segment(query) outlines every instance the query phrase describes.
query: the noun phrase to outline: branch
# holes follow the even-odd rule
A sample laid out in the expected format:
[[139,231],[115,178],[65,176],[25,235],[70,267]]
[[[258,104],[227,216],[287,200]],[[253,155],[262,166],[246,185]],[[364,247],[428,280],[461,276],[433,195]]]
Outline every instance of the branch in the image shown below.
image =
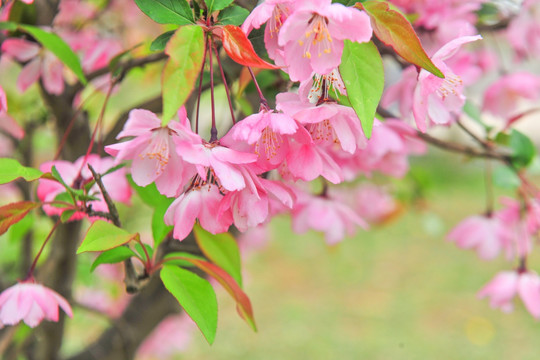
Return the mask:
[[[121,73],[120,77],[124,76],[128,71],[136,67],[140,67],[166,59],[167,55],[163,52],[159,52],[143,57],[139,58],[131,59],[121,62],[117,65],[117,69],[120,69]],[[86,75],[86,78],[89,82],[99,77],[110,73],[112,69],[108,66],[105,66]],[[76,93],[81,90],[84,86],[82,83],[78,82],[70,89],[72,93]]]

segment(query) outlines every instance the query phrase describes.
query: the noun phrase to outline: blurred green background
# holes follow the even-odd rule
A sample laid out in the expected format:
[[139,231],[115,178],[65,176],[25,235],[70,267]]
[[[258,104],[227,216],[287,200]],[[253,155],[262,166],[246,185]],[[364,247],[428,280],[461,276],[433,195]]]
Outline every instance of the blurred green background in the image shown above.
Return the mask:
[[[488,262],[480,261],[474,252],[461,250],[446,240],[446,233],[463,218],[483,211],[485,202],[484,179],[484,161],[467,161],[464,157],[431,151],[431,156],[413,160],[413,173],[422,175],[427,203],[422,208],[410,209],[391,223],[362,232],[334,247],[327,246],[322,235],[314,232],[303,235],[294,234],[290,229],[290,220],[281,217],[272,224],[272,237],[266,248],[247,255],[244,265],[245,289],[251,298],[259,331],[254,334],[237,315],[233,301],[221,288],[218,292],[219,326],[215,343],[210,347],[199,332],[193,332],[191,345],[177,359],[269,359],[538,359],[540,347],[538,322],[526,312],[518,299],[513,313],[507,314],[491,309],[487,300],[478,300],[476,292],[499,271],[511,269],[515,266],[501,258]],[[539,259],[530,260],[533,268]],[[503,193],[495,188],[496,195]]]

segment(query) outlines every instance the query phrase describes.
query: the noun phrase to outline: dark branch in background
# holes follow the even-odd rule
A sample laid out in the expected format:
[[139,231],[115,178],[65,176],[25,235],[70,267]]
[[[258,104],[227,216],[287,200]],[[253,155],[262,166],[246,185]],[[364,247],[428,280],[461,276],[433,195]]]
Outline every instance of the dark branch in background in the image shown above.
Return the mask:
[[[472,133],[467,129],[467,133],[482,144],[485,149],[480,149],[465,145],[451,142],[439,139],[425,133],[416,130],[416,136],[426,142],[441,149],[473,157],[493,159],[509,164],[511,161],[511,155],[497,150],[489,145]],[[387,110],[379,106],[376,111],[384,118],[400,118]],[[464,128],[463,124],[460,123],[460,127]]]
[[[130,70],[137,67],[141,67],[145,65],[153,63],[158,62],[167,58],[166,54],[162,52],[158,52],[144,57],[132,59],[127,60],[119,63],[116,67],[116,69],[119,69],[122,76]],[[101,76],[109,74],[111,72],[111,68],[109,66],[105,66],[86,75],[86,79],[89,81],[93,80]],[[69,89],[69,93],[76,93],[84,88],[84,85],[78,82]]]
[[[110,215],[114,225],[121,227],[121,224],[118,212],[115,205],[102,182],[101,177],[90,164],[87,165],[93,176],[97,184],[100,189],[105,202],[106,202]],[[128,259],[124,261],[125,278],[124,281],[127,293],[136,293],[139,289],[139,282],[138,277],[131,259]]]

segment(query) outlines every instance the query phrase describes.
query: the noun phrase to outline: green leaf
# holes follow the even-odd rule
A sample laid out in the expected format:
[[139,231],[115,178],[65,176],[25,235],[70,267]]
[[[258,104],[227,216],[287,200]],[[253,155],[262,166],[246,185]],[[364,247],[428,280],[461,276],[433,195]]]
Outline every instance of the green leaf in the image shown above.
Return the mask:
[[409,21],[399,12],[389,8],[389,3],[378,1],[366,1],[356,5],[358,8],[365,11],[370,16],[372,28],[377,38],[387,45],[393,48],[397,54],[409,62],[425,69],[440,78],[444,78],[443,74],[433,63],[426,53],[414,29]]
[[[136,252],[140,255],[140,258],[146,261],[147,259],[147,257],[140,243],[136,243],[134,247]],[[150,245],[146,244],[144,244],[144,248],[145,246],[147,253],[148,251],[148,255],[152,260],[154,250],[153,249]]]
[[38,208],[41,204],[36,202],[28,201],[20,201],[22,202],[11,203],[7,205],[0,207],[0,235],[4,234],[11,226],[17,223],[21,220],[32,210]]
[[109,264],[118,263],[123,261],[131,257],[136,255],[131,249],[126,246],[121,246],[105,251],[98,256],[95,260],[91,266],[90,271],[93,272],[98,265],[105,264]]
[[105,251],[122,245],[139,236],[138,234],[131,234],[124,230],[108,222],[101,220],[97,220],[91,225],[86,234],[81,245],[77,250],[77,254],[90,251]]
[[250,13],[247,9],[239,6],[234,5],[226,8],[219,13],[218,19],[218,23],[225,25],[236,25],[238,26],[242,24]]
[[492,177],[494,185],[506,189],[516,189],[521,185],[521,181],[515,171],[507,166],[499,166],[494,169]]
[[61,222],[64,223],[68,222],[73,215],[75,214],[76,210],[67,210],[63,212],[62,213],[60,217]]
[[372,42],[364,43],[358,43],[345,40],[342,61],[339,67],[339,70],[347,90],[348,99],[361,122],[364,133],[367,138],[370,138],[377,107],[381,98],[384,86],[384,72],[382,59],[376,47]]
[[31,35],[46,48],[50,51],[76,75],[82,84],[86,85],[87,81],[84,75],[79,58],[77,56],[70,47],[64,40],[54,33],[48,32],[40,28],[28,25],[19,25],[20,28]]
[[174,199],[165,198],[163,202],[155,207],[152,219],[151,228],[152,226],[152,233],[154,241],[154,246],[158,246],[172,230],[174,226],[169,226],[164,223],[164,216],[168,208]]
[[175,30],[171,31],[168,31],[160,35],[155,39],[152,42],[150,46],[150,51],[163,51],[165,48],[168,42],[175,32]]
[[0,22],[0,30],[14,31],[17,30],[17,26],[18,27],[16,23],[7,21],[8,22]]
[[532,161],[536,154],[536,149],[531,139],[522,133],[514,129],[513,129],[510,135],[510,139],[509,143],[510,147],[513,151],[512,158],[512,163],[516,168],[520,168],[528,166]]
[[163,106],[162,125],[166,126],[187,99],[193,88],[200,71],[203,60],[204,48],[203,30],[200,26],[194,25],[186,25],[178,29],[169,41],[164,52],[170,57],[163,70],[162,76]]
[[156,22],[162,24],[169,24],[186,25],[194,23],[193,13],[191,8],[186,0],[135,0],[135,2],[142,12]]
[[229,233],[225,233],[214,235],[201,228],[199,225],[195,225],[193,229],[197,243],[206,257],[223,269],[233,277],[240,286],[242,286],[241,265],[240,255],[237,243],[233,236]]
[[190,317],[197,325],[205,337],[209,344],[213,343],[217,329],[217,299],[213,288],[207,280],[201,278],[190,271],[174,266],[165,265],[159,273],[164,285],[170,293],[174,296]]
[[8,183],[20,177],[21,177],[27,181],[32,181],[40,178],[43,174],[40,170],[29,167],[26,167],[20,164],[17,160],[9,158],[0,158],[0,184]]
[[218,11],[223,9],[230,5],[233,1],[234,0],[204,0],[208,10],[208,14],[212,14],[214,11]]

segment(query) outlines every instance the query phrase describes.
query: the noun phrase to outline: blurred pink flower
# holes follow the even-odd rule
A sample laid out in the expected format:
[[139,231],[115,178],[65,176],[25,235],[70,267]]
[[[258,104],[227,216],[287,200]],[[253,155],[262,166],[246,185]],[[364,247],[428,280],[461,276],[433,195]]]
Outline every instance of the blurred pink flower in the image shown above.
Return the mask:
[[10,38],[3,41],[1,51],[21,62],[27,62],[21,71],[18,78],[17,85],[20,91],[23,92],[40,78],[47,93],[58,95],[62,93],[64,89],[64,84],[63,71],[64,67],[60,60],[51,52],[42,48],[38,44],[22,39],[14,38]]
[[456,116],[461,114],[462,108],[465,102],[465,97],[463,94],[463,82],[444,62],[454,55],[462,45],[474,41],[481,39],[481,36],[467,36],[456,38],[445,45],[434,54],[431,59],[443,74],[446,78],[442,79],[422,68],[418,76],[418,82],[413,95],[413,113],[418,129],[425,133],[427,127],[427,119],[437,124],[450,124],[453,120],[452,115]]
[[0,113],[6,112],[8,108],[7,100],[5,92],[1,86],[0,87]]
[[280,30],[278,44],[284,48],[285,59],[291,80],[296,81],[307,80],[313,73],[326,74],[330,72],[340,64],[345,39],[360,42],[366,42],[370,40],[372,35],[372,29],[368,15],[358,9],[331,2],[331,0],[314,0],[310,1],[303,1],[286,20]]
[[472,216],[465,219],[456,226],[448,235],[448,239],[455,242],[460,248],[466,249],[475,248],[478,254],[481,259],[489,260],[498,256],[501,250],[505,250],[511,256],[513,234],[511,230],[501,222],[501,219],[497,217],[477,216]]
[[60,295],[53,290],[31,280],[19,282],[19,283],[3,291],[0,295],[0,324],[7,325],[14,325],[23,320],[29,327],[35,327],[44,319],[57,322],[59,318],[59,314],[58,307],[62,308],[68,316],[72,317],[72,310],[68,302]]
[[196,327],[192,320],[184,314],[179,315],[171,315],[164,319],[143,342],[137,350],[136,358],[140,360],[168,359],[177,358],[176,355],[180,356],[181,353],[186,350],[190,342],[192,334],[195,331]]
[[490,304],[492,308],[499,308],[505,312],[510,312],[514,309],[512,301],[516,294],[519,295],[529,313],[537,319],[540,319],[540,277],[534,272],[528,272],[505,271],[499,273],[477,293],[479,298],[490,297]]
[[498,78],[494,83],[489,86],[484,95],[483,109],[486,111],[507,121],[513,117],[525,111],[521,106],[525,99],[530,100],[530,104],[529,108],[537,104],[540,97],[540,76],[526,72],[518,72]]

